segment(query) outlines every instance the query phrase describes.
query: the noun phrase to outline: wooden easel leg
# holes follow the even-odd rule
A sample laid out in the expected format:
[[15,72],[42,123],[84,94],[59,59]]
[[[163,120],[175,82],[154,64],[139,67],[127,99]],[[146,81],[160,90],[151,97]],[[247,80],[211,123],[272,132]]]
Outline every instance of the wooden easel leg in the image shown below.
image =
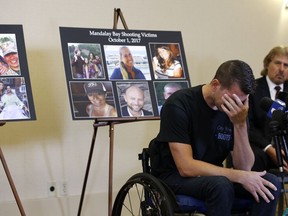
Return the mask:
[[98,127],[94,125],[94,131],[91,143],[91,145],[88,160],[87,164],[86,171],[84,179],[80,201],[78,209],[78,213],[77,216],[80,216],[81,214],[82,207],[85,194],[86,187],[89,174],[90,167],[92,159],[95,143]]
[[121,10],[120,8],[116,9],[115,7],[114,12],[114,18],[113,29],[116,30],[117,28],[118,20],[120,16],[120,18],[122,23],[125,29],[128,30],[128,27],[125,20]]
[[108,194],[108,215],[111,216],[112,216],[112,197],[113,187],[112,189],[113,181],[113,160],[114,142],[114,124],[112,123],[110,123],[109,128],[109,133],[110,131],[109,137],[110,135],[110,141],[109,158],[109,177]]
[[6,162],[1,148],[0,146],[0,156],[3,166],[4,169],[9,182],[11,188],[17,204],[21,214],[21,216],[25,216],[26,215],[20,199],[18,195],[17,191],[12,178],[10,173]]

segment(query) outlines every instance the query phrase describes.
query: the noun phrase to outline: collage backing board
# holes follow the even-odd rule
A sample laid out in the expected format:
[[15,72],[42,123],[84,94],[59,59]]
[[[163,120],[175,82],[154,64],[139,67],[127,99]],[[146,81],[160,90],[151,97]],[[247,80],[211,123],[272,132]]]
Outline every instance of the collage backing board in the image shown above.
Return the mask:
[[[137,111],[142,108],[142,116],[149,117],[159,117],[161,107],[165,101],[163,94],[163,89],[166,84],[182,88],[186,88],[191,86],[184,50],[181,32],[177,31],[163,31],[129,30],[97,29],[80,28],[60,27],[60,34],[64,64],[72,116],[73,120],[93,119],[102,118],[126,118],[133,117],[132,113],[127,106]],[[134,77],[128,74],[126,65],[133,64]],[[170,64],[164,64],[163,59],[169,59]],[[128,88],[133,94],[128,96]],[[122,54],[122,58],[120,62],[120,50]]]
[[36,120],[36,116],[34,106],[30,81],[28,66],[25,47],[23,31],[22,25],[0,25],[0,121],[15,121],[32,120]]

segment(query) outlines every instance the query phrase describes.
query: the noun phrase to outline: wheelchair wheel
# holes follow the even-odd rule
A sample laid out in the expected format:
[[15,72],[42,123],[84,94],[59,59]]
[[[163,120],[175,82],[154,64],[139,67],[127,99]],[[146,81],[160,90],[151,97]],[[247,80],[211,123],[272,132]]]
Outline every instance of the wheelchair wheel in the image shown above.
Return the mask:
[[158,179],[151,175],[147,173],[139,173],[132,176],[121,188],[117,195],[113,206],[112,215],[115,216],[150,216],[174,216],[174,203],[169,194],[163,185]]

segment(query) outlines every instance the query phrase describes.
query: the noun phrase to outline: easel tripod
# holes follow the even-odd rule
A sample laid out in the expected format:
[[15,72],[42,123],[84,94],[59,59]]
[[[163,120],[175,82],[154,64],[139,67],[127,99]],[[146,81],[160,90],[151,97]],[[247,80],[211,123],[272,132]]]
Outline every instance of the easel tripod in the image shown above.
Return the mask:
[[[80,216],[81,214],[82,207],[85,194],[86,186],[89,174],[89,171],[92,159],[93,153],[98,127],[105,126],[109,126],[109,166],[108,199],[108,216],[111,216],[112,212],[112,195],[113,165],[113,159],[114,137],[114,127],[116,124],[120,124],[130,122],[149,120],[158,120],[161,118],[157,117],[130,117],[122,118],[124,117],[120,118],[99,118],[95,119],[95,121],[93,125],[94,128],[94,132],[92,138],[90,150],[84,180],[82,190],[77,216]],[[114,20],[113,29],[116,31],[119,18],[120,18],[125,29],[128,30],[128,27],[126,23],[122,13],[120,9],[118,8],[119,9],[114,9]]]
[[86,186],[89,174],[90,167],[92,159],[98,127],[105,126],[109,126],[109,170],[108,191],[108,216],[111,216],[112,210],[112,195],[113,189],[112,191],[113,179],[113,160],[114,138],[114,128],[115,124],[119,124],[123,123],[139,121],[148,120],[159,120],[159,117],[141,117],[135,118],[137,117],[134,117],[130,118],[113,118],[109,119],[105,118],[101,119],[96,119],[94,125],[93,124],[94,130],[94,132],[92,138],[90,150],[87,165],[83,184],[81,196],[77,216],[81,216],[82,207],[85,194]]
[[[108,215],[111,215],[112,209],[112,190],[113,168],[113,156],[114,134],[114,125],[116,124],[135,121],[136,120],[132,118],[125,119],[121,118],[117,119],[114,118],[110,119],[105,118],[103,119],[96,119],[94,125],[94,132],[92,138],[89,156],[88,159],[86,171],[83,184],[77,216],[81,216],[82,207],[85,194],[86,186],[89,174],[90,167],[95,143],[98,127],[105,126],[109,126],[110,147],[109,150],[109,170],[108,203]],[[122,23],[125,29],[127,30],[128,28],[123,15],[120,9],[115,7],[114,12],[113,29],[117,30],[117,26],[119,18],[120,17]]]
[[[0,148],[0,158],[4,169],[9,182],[11,188],[17,204],[20,212],[21,214],[21,216],[26,216],[25,212],[20,199],[15,186],[11,175],[9,170],[3,153],[1,147]],[[0,122],[0,126],[2,126],[6,123],[4,122]]]

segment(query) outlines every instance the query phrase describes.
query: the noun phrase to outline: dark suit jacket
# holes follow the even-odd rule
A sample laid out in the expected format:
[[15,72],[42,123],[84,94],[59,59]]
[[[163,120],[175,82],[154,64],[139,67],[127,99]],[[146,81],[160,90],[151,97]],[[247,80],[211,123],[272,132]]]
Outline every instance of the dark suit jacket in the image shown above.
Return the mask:
[[[122,116],[129,116],[128,107],[126,106],[121,109],[122,113]],[[152,112],[142,109],[144,116],[151,116],[154,114]]]
[[[249,120],[249,140],[252,147],[252,149],[254,145],[262,149],[263,149],[269,144],[271,144],[271,140],[272,138],[269,132],[269,124],[270,120],[267,116],[267,112],[263,110],[260,106],[260,102],[263,97],[269,97],[270,99],[270,94],[268,84],[264,75],[263,77],[256,79],[256,84],[257,84],[255,93],[254,94],[249,96],[249,116],[248,114]],[[284,84],[284,87],[283,91],[288,92],[288,84],[287,80]]]

